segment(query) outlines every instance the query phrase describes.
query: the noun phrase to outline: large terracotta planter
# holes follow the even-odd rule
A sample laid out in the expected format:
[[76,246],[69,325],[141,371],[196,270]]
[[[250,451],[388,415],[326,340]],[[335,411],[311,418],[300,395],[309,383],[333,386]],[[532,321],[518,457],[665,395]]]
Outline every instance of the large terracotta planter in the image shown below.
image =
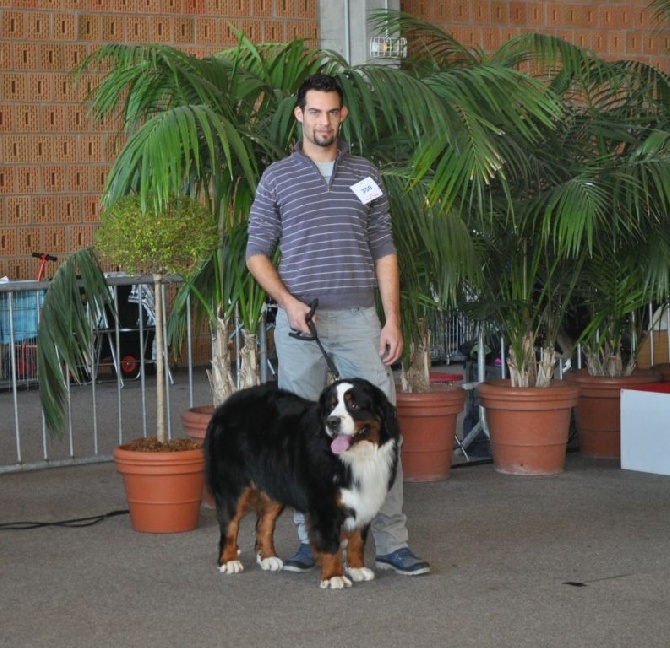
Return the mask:
[[[181,413],[182,425],[187,436],[192,439],[202,442],[204,442],[207,428],[215,409],[214,405],[203,405],[201,406],[195,406]],[[203,479],[203,486],[202,503],[206,506],[211,508],[215,506],[215,502],[213,496],[208,490]]]
[[637,385],[661,382],[661,374],[653,370],[638,369],[628,377],[612,378],[589,375],[587,370],[566,373],[566,380],[579,384],[580,396],[575,412],[575,418],[579,442],[580,453],[585,457],[611,459],[620,458],[620,393],[622,389]]
[[397,416],[403,439],[401,455],[404,477],[406,481],[436,481],[449,479],[452,464],[454,441],[458,416],[463,410],[466,394],[464,388],[444,384],[434,385],[431,393],[406,393],[399,391],[397,395]]
[[657,371],[661,374],[662,382],[670,382],[670,363],[665,362],[660,364],[654,365],[653,370]]
[[556,381],[548,388],[512,388],[509,380],[494,380],[479,384],[477,390],[481,405],[485,406],[495,470],[502,473],[517,475],[544,475],[561,473],[564,469],[572,406],[577,404],[579,389],[577,385],[560,381]]
[[182,412],[181,417],[182,425],[187,436],[192,439],[197,440],[204,441],[207,427],[215,409],[213,405],[204,405],[200,406],[196,406]]
[[131,525],[136,531],[150,533],[175,533],[193,530],[198,526],[204,479],[204,455],[201,448],[174,452],[140,452],[129,450],[129,444],[124,444],[114,449],[114,458],[118,472],[123,475],[126,494],[129,506]]

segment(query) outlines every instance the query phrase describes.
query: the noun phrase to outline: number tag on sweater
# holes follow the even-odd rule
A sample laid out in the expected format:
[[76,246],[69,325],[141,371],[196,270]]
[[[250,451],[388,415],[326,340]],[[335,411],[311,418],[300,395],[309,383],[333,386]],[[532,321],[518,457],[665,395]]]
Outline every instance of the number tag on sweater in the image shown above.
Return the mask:
[[350,188],[356,195],[363,204],[368,204],[373,200],[382,196],[382,192],[380,188],[372,178],[366,177],[365,179],[352,185]]

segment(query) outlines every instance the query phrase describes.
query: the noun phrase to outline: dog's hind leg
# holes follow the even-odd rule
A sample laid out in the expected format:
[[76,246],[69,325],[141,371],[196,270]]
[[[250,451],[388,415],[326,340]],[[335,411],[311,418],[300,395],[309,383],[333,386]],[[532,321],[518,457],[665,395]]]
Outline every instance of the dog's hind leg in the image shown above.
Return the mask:
[[274,544],[274,533],[277,519],[283,510],[284,505],[272,499],[264,493],[259,491],[257,501],[256,544],[257,558],[257,562],[263,570],[276,572],[282,570],[283,566],[283,561],[277,556]]
[[253,490],[248,488],[234,501],[230,505],[224,504],[220,505],[217,499],[217,517],[220,527],[219,556],[218,563],[221,573],[238,573],[245,570],[239,558],[238,534],[240,521],[248,511],[253,499]]
[[367,527],[363,530],[355,530],[348,536],[346,565],[345,569],[346,573],[354,582],[369,581],[374,579],[375,575],[372,570],[364,566],[364,549],[368,531]]

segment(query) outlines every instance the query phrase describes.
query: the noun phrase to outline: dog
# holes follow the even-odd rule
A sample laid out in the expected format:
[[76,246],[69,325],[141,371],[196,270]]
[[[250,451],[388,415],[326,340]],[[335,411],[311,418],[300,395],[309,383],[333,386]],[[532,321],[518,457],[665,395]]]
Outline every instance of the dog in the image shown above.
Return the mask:
[[[265,571],[281,571],[284,562],[276,555],[273,538],[277,519],[286,505],[306,514],[313,554],[321,566],[321,588],[340,589],[374,578],[374,572],[364,566],[364,547],[371,522],[381,507],[396,477],[400,435],[395,409],[381,390],[364,379],[339,379],[324,389],[318,401],[310,401],[270,383],[237,392],[215,411],[207,429],[204,445],[207,487],[214,497],[220,532],[218,559],[219,571],[230,574],[244,571],[239,557],[238,536],[240,520],[252,508],[256,509],[256,542],[257,562]],[[342,556],[346,546],[346,570]]]

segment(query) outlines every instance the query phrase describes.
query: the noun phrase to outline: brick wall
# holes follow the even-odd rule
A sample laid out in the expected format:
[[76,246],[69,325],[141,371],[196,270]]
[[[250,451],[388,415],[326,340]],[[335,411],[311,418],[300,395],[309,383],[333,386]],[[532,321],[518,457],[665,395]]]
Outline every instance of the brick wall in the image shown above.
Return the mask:
[[106,42],[160,42],[174,45],[196,55],[205,55],[236,43],[231,25],[243,31],[252,41],[287,41],[295,37],[318,38],[317,0],[0,0],[0,191],[0,278],[29,279],[36,276],[37,261],[29,255],[34,251],[45,251],[58,256],[67,254],[91,243],[99,215],[99,200],[108,169],[119,145],[110,124],[94,124],[87,116],[81,101],[96,79],[85,77],[75,89],[68,74],[87,54]]
[[486,50],[495,50],[511,37],[520,33],[533,31],[557,35],[574,44],[591,49],[607,59],[623,58],[640,60],[670,72],[670,26],[663,26],[653,20],[652,13],[648,8],[650,0],[609,1],[605,0],[557,1],[553,2],[496,0],[401,0],[401,9],[431,22],[450,32],[454,37],[465,45],[481,47]]
[[[109,124],[92,125],[80,101],[95,79],[85,77],[78,89],[72,86],[68,73],[89,52],[108,41],[132,42],[152,41],[172,44],[201,56],[235,43],[230,24],[243,31],[253,41],[286,41],[295,37],[318,38],[318,0],[0,0],[0,231],[0,276],[23,280],[35,277],[37,262],[29,256],[32,251],[46,251],[56,255],[64,255],[92,242],[99,211],[99,200],[106,173],[118,145]],[[402,0],[402,9],[447,28],[463,43],[494,50],[510,36],[523,30],[555,33],[606,56],[640,59],[670,71],[670,28],[659,32],[647,9],[648,0],[560,2],[541,2],[469,0]]]

